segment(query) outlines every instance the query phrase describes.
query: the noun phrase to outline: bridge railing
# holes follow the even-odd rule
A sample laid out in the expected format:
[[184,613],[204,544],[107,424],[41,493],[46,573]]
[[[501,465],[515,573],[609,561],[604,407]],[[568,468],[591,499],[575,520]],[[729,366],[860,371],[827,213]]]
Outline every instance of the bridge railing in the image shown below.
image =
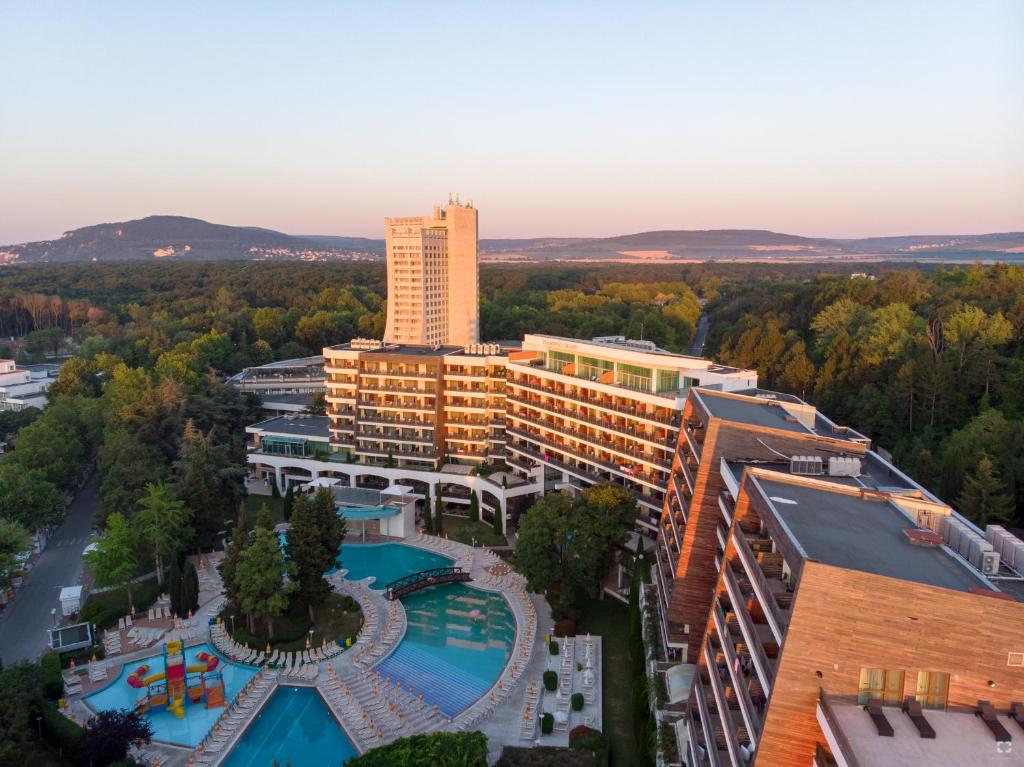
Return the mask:
[[443,567],[430,569],[407,575],[388,583],[384,590],[388,599],[393,599],[418,588],[441,583],[470,580],[469,573],[460,567]]

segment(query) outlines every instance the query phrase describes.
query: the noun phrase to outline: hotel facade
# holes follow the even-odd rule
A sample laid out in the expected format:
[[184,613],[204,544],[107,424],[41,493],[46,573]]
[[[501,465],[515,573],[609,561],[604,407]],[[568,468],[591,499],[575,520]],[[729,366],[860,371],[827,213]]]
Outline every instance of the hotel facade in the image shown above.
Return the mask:
[[[1006,714],[1024,693],[1024,648],[1019,627],[1024,624],[1024,542],[1018,559],[1013,537],[1003,531],[978,529],[871,449],[870,440],[827,419],[808,404],[788,395],[757,390],[732,394],[695,389],[689,392],[670,480],[646,608],[656,613],[661,656],[657,671],[676,681],[667,718],[676,728],[680,753],[688,765],[887,765],[988,763],[1008,748],[975,713],[985,700],[997,710],[997,724],[1018,727]],[[901,709],[918,705],[939,739],[921,738],[918,723]],[[895,729],[893,737],[881,736],[863,707],[868,704]],[[1010,555],[1002,563],[990,542],[999,536]]]

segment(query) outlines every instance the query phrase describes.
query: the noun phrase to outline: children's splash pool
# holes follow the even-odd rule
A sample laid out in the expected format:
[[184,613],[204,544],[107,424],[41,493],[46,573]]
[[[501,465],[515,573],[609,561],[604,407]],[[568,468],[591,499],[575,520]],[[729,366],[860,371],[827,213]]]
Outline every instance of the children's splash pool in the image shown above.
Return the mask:
[[[149,710],[146,716],[153,729],[155,740],[186,746],[197,746],[225,709],[221,707],[208,709],[203,701],[196,704],[187,701],[184,705],[184,717],[177,718],[163,706]],[[163,671],[164,667],[164,655],[158,652],[152,656],[127,663],[116,678],[105,687],[85,697],[85,703],[95,712],[113,709],[134,709],[138,699],[146,693],[146,689],[137,689],[129,685],[127,677],[143,664],[150,666],[150,673]],[[231,663],[221,656],[216,671],[221,673],[224,683],[224,698],[229,704],[234,695],[256,674],[256,669]],[[185,664],[195,664],[200,653],[215,654],[215,650],[206,643],[185,650]]]

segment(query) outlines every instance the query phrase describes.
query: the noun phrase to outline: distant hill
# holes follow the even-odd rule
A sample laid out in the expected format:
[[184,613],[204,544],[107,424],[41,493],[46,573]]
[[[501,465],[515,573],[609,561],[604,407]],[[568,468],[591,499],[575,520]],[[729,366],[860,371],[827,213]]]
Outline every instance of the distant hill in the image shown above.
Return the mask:
[[[60,239],[0,247],[0,262],[14,263],[149,260],[156,259],[219,260],[284,258],[313,260],[370,258],[383,255],[383,246],[378,250],[365,250],[354,244],[334,244],[255,227],[239,227],[214,224],[194,218],[175,216],[152,216],[138,220],[95,225],[65,232]],[[359,238],[336,238],[340,240],[355,240]]]
[[[479,249],[484,260],[510,261],[691,260],[728,259],[855,259],[859,258],[946,259],[999,258],[1024,261],[1024,232],[971,235],[923,235],[853,239],[811,238],[763,230],[661,230],[599,238],[565,238],[481,239]],[[139,220],[90,226],[66,232],[59,239],[0,247],[0,263],[79,262],[167,259],[184,260],[290,259],[311,260],[379,260],[384,256],[384,239],[326,235],[294,236],[263,228],[225,226],[180,216],[152,216]]]

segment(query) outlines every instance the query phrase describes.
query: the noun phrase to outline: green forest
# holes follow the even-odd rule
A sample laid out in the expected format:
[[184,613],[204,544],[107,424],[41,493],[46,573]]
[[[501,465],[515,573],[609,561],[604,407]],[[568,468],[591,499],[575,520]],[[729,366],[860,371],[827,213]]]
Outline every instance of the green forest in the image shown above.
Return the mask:
[[[481,269],[481,323],[484,340],[515,340],[530,332],[580,337],[618,334],[650,340],[671,351],[689,352],[701,311],[711,323],[704,356],[759,370],[761,386],[802,395],[835,421],[863,432],[913,476],[977,521],[1024,522],[1024,268],[1004,265],[947,268],[863,265],[709,263],[678,265],[483,265]],[[98,457],[104,513],[132,514],[149,483],[182,483],[190,451],[212,451],[217,502],[192,526],[197,538],[209,538],[231,515],[240,489],[241,425],[257,416],[256,404],[222,385],[223,378],[247,366],[314,353],[355,336],[381,337],[385,315],[385,273],[383,264],[250,262],[222,263],[95,264],[5,268],[0,283],[0,338],[14,339],[0,353],[26,360],[72,354],[51,394],[56,407],[18,434],[16,451],[0,465],[0,509],[16,480],[11,461],[43,473],[57,492],[68,491],[93,450]],[[16,455],[32,445],[36,430],[39,443],[64,445],[66,460]],[[55,494],[32,506],[58,513]],[[24,425],[9,418],[0,427],[9,433]]]

